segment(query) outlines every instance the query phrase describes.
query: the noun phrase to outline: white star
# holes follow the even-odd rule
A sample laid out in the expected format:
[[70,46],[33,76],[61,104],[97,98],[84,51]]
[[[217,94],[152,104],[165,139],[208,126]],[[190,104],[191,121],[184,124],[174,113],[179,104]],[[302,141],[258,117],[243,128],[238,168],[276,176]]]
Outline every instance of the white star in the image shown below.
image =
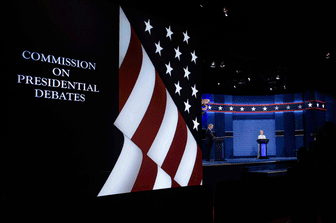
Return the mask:
[[193,128],[194,130],[195,128],[198,132],[198,125],[201,124],[197,122],[197,118],[196,116],[195,120],[192,120],[194,125]]
[[178,93],[180,96],[180,91],[182,88],[181,86],[180,88],[179,82],[179,80],[177,84],[174,83],[174,84],[176,88],[175,93]]
[[319,103],[317,103],[316,106],[319,107]]
[[196,88],[196,83],[193,88],[191,85],[192,92],[192,96],[196,96],[194,97],[197,98],[197,95],[196,95],[198,91]]
[[324,106],[326,105],[322,104],[322,108],[326,107]]
[[193,53],[191,53],[192,58],[191,61],[192,62],[193,60],[196,65],[196,59],[198,58],[195,53],[195,49]]
[[165,28],[167,32],[166,38],[167,37],[171,38],[169,39],[172,40],[172,36],[173,32],[171,31],[171,27],[169,24],[169,28]]
[[209,104],[208,109],[211,110],[211,106]]
[[183,42],[187,42],[188,45],[188,41],[190,38],[187,33],[187,29],[185,33],[183,33],[184,37]]
[[233,111],[234,108],[231,106],[229,107],[230,111]]
[[145,32],[148,31],[150,35],[151,33],[151,29],[154,27],[150,25],[150,19],[148,19],[148,22],[144,21],[146,26],[145,31]]
[[312,103],[309,103],[308,106],[311,107],[312,107]]
[[278,110],[280,108],[277,106],[276,105],[275,110]]
[[289,104],[286,108],[289,110],[290,108]]
[[180,60],[180,55],[182,54],[179,50],[179,45],[176,50],[174,47],[175,54],[175,58],[179,58],[177,59]]
[[188,66],[185,67],[187,68],[183,68],[184,72],[184,77],[188,77],[187,78],[189,81],[189,76],[190,72],[188,70]]
[[224,108],[221,106],[219,106],[218,109],[221,110]]
[[244,111],[244,107],[241,107],[240,110],[243,111]]
[[264,108],[263,106],[263,110],[266,111],[267,109],[266,105]]
[[170,66],[170,62],[167,64],[165,64],[166,68],[167,68],[166,73],[167,75],[169,72],[170,77],[171,75],[171,71],[174,69]]
[[155,42],[156,49],[155,53],[159,53],[160,57],[161,55],[161,50],[164,49],[160,46],[160,42],[159,40],[157,45]]
[[302,109],[302,105],[298,105],[298,108],[301,109]]
[[252,107],[251,110],[254,111],[257,109],[254,107]]
[[186,102],[184,102],[185,108],[184,112],[185,111],[188,111],[188,115],[190,113],[189,108],[192,106],[189,104],[189,100],[188,98]]

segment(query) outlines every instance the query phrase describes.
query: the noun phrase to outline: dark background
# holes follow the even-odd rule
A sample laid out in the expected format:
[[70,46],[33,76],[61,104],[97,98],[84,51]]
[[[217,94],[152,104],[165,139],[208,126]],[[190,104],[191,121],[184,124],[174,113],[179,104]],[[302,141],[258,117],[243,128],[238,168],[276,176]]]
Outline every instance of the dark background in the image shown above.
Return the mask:
[[[335,33],[332,28],[335,20],[335,6],[330,2],[279,1],[261,2],[241,0],[218,1],[210,0],[187,1],[182,5],[176,0],[170,1],[163,7],[153,3],[133,0],[128,0],[124,2],[130,6],[184,25],[192,27],[201,34],[202,46],[202,93],[241,95],[259,95],[279,93],[296,93],[311,90],[317,90],[321,92],[335,95],[331,79],[335,69],[334,63],[335,43]],[[225,68],[220,68],[221,61],[225,63]],[[228,10],[227,15],[223,12],[224,6]],[[210,66],[214,61],[216,65],[215,69]],[[330,52],[330,58],[326,60],[326,54]],[[276,79],[276,75],[280,75],[280,80]],[[235,70],[239,70],[238,75]]]
[[[11,1],[4,7],[1,16],[3,23],[2,43],[3,55],[6,59],[2,63],[2,108],[5,110],[1,154],[1,201],[6,207],[5,211],[11,218],[35,219],[40,217],[48,222],[56,217],[67,216],[77,219],[84,219],[95,205],[104,218],[111,215],[133,217],[125,214],[130,209],[144,219],[155,211],[157,216],[174,212],[184,220],[191,216],[199,220],[194,213],[206,215],[212,208],[212,200],[206,199],[209,191],[205,188],[200,189],[196,187],[147,192],[107,197],[99,200],[95,199],[107,176],[104,171],[109,170],[118,157],[118,151],[111,151],[111,148],[119,148],[118,141],[108,140],[121,135],[113,127],[113,122],[118,113],[118,64],[117,60],[118,48],[118,4],[111,1],[61,0],[37,1]],[[248,1],[196,1],[181,5],[179,1],[171,1],[166,4],[126,0],[122,4],[153,14],[170,21],[195,28],[202,34],[202,57],[197,59],[202,62],[202,93],[237,94],[265,94],[301,92],[312,89],[335,95],[330,75],[335,71],[333,60],[335,33],[332,28],[335,14],[332,5],[308,3],[304,4],[299,1],[278,1],[265,4]],[[68,67],[71,71],[69,80],[95,84],[101,92],[97,93],[86,92],[86,103],[54,100],[34,97],[34,85],[17,84],[17,74],[53,78],[51,70],[58,65],[22,59],[21,53],[25,50],[97,63],[97,69],[92,71]],[[279,72],[281,76],[277,91],[269,92],[269,86]],[[209,67],[213,61],[226,63],[226,70]],[[248,75],[253,81],[233,89],[233,84],[242,80],[246,82]],[[229,17],[223,15],[223,6],[228,9]],[[331,53],[330,60],[325,57],[327,52]],[[238,76],[234,73],[237,69],[241,71]],[[280,89],[286,83],[288,89]],[[220,86],[216,85],[218,81],[223,82]],[[175,202],[173,207],[166,205]],[[175,215],[169,214],[168,219]]]
[[[108,170],[119,155],[118,151],[113,152],[109,151],[117,141],[107,139],[120,136],[112,127],[113,121],[118,113],[118,41],[118,5],[105,1],[94,2],[86,1],[13,1],[4,17],[6,31],[4,44],[6,59],[3,65],[5,72],[2,78],[4,89],[3,95],[5,112],[4,139],[2,161],[4,168],[5,184],[2,197],[6,201],[18,199],[23,200],[34,199],[43,203],[55,199],[61,200],[71,198],[96,197],[104,182],[103,171]],[[91,84],[96,84],[100,93],[78,91],[74,90],[21,84],[17,83],[17,74],[75,81]],[[25,60],[22,56],[23,50],[51,55],[88,61],[96,63],[96,70],[89,70],[30,60]],[[65,101],[41,98],[35,98],[35,88],[52,90],[85,94],[85,102]],[[70,77],[57,77],[52,74],[53,67],[70,69]]]
[[[4,119],[1,154],[1,203],[7,218],[14,221],[32,219],[45,222],[58,221],[101,221],[121,217],[126,221],[137,219],[150,220],[169,214],[165,219],[173,219],[178,215],[182,221],[201,219],[212,219],[212,197],[208,187],[193,187],[133,193],[96,198],[119,155],[122,144],[122,134],[112,125],[118,114],[118,37],[119,5],[111,1],[86,1],[81,0],[63,1],[55,0],[37,1],[11,1],[2,17],[4,34],[3,46],[5,59],[2,64],[2,107],[5,111]],[[97,85],[98,93],[21,84],[17,83],[17,74],[75,81]],[[24,50],[51,55],[96,63],[96,70],[87,70],[25,59],[21,56]],[[85,102],[63,101],[34,97],[35,89],[52,90],[85,94]],[[70,69],[70,77],[56,77],[51,73],[54,67]],[[201,217],[193,213],[202,213]],[[205,204],[207,209],[204,213]]]

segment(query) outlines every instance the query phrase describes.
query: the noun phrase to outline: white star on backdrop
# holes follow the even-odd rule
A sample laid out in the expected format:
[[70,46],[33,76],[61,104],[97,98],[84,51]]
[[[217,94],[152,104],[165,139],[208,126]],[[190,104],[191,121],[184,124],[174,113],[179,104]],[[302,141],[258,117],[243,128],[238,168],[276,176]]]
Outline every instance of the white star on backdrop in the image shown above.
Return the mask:
[[298,108],[301,109],[302,109],[302,105],[298,105]]
[[280,108],[277,106],[276,105],[275,110],[278,110]]
[[[159,24],[153,19],[148,19],[144,20],[145,28],[141,22],[143,34],[145,34],[146,38],[150,38],[151,42],[149,44],[155,44],[155,52],[152,45],[150,46],[152,50],[151,55],[155,55],[157,61],[161,61],[161,67],[165,63],[166,73],[171,77],[163,77],[169,79],[165,84],[178,107],[180,111],[184,110],[183,115],[190,129],[193,120],[193,131],[198,131],[199,124],[201,123],[197,121],[198,117],[192,120],[195,110],[194,104],[197,100],[197,95],[199,91],[196,86],[194,78],[195,78],[195,67],[198,58],[195,51],[199,49],[193,47],[193,41],[189,43],[192,38],[189,36],[188,29],[181,30],[173,24],[167,24],[159,28]],[[158,32],[156,31],[162,28],[162,32]],[[181,72],[182,80],[178,74]],[[208,106],[209,111],[212,106]],[[190,52],[190,56],[188,56],[188,52]],[[154,65],[159,66],[159,63]],[[172,39],[174,34],[174,40]],[[184,80],[185,77],[187,81]],[[190,89],[191,86],[191,93]]]
[[196,96],[194,97],[197,98],[197,95],[196,95],[198,91],[196,88],[196,83],[193,88],[191,85],[192,92],[192,96]]
[[172,36],[173,32],[171,31],[171,27],[169,24],[169,28],[165,28],[167,32],[166,38],[167,37],[169,37],[170,40],[172,40]]
[[219,106],[218,109],[221,110],[224,108],[221,106]]
[[160,46],[160,42],[159,40],[157,45],[155,42],[156,49],[155,53],[159,53],[160,57],[161,55],[161,50],[164,49]]
[[171,71],[174,69],[170,66],[170,62],[167,64],[165,64],[166,68],[167,68],[166,73],[167,75],[169,72],[170,77],[171,75]]
[[251,110],[254,111],[257,109],[254,107],[252,107]]
[[312,107],[312,103],[309,103],[308,106],[311,107]]
[[267,107],[263,107],[263,110],[266,111],[267,109]]
[[319,103],[317,103],[316,106],[319,107]]
[[244,111],[244,107],[241,107],[240,110],[243,111]]
[[188,111],[188,115],[190,112],[189,110],[191,106],[189,103],[189,99],[188,98],[186,102],[184,102],[185,108],[184,112],[185,111]]
[[150,35],[151,33],[151,29],[154,27],[150,25],[150,19],[148,19],[148,22],[144,21],[146,26],[145,31],[145,32],[148,31]]
[[288,106],[285,107],[289,110],[290,108],[289,104]]
[[195,53],[195,49],[193,53],[191,53],[192,58],[191,61],[192,62],[193,60],[196,65],[196,59],[198,58]]
[[187,29],[185,33],[183,32],[182,32],[184,36],[183,42],[186,42],[188,45],[188,40],[191,38],[188,36]]
[[229,107],[230,111],[233,111],[233,107],[231,106]]
[[187,68],[183,68],[184,72],[184,77],[187,77],[188,81],[189,79],[189,75],[190,73],[188,69],[188,66],[185,67]]
[[179,93],[177,94],[181,95],[180,92],[180,90],[183,88],[181,87],[180,86],[179,80],[177,84],[174,83],[174,84],[176,88],[175,93]]
[[211,105],[210,106],[209,104],[208,109],[211,110]]
[[175,54],[175,58],[179,58],[177,59],[180,60],[180,55],[182,54],[179,50],[179,45],[176,50],[174,47]]
[[197,122],[197,118],[196,116],[195,120],[192,120],[194,125],[193,128],[194,130],[195,128],[198,132],[198,125],[201,124]]

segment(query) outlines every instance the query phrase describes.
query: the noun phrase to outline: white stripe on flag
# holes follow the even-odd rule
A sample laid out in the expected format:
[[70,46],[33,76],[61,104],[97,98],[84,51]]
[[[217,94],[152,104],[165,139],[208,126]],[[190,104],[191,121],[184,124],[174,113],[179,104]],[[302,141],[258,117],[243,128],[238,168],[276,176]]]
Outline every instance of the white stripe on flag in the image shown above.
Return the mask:
[[120,11],[120,15],[119,32],[119,69],[121,65],[127,52],[130,41],[131,35],[131,27],[129,22],[121,7],[119,7]]
[[175,176],[174,180],[182,186],[187,186],[189,181],[195,164],[197,152],[197,144],[195,140],[188,127],[187,128],[188,135],[186,147],[184,152],[179,166]]
[[165,113],[159,130],[147,154],[147,155],[161,167],[168,152],[174,137],[178,121],[178,112],[177,108],[168,91],[166,89],[167,100]]
[[103,196],[122,193],[127,193],[131,191],[136,180],[142,163],[142,156],[143,158],[142,152],[128,137],[124,135],[124,142],[121,153],[113,169],[104,185],[98,195],[98,196]]
[[119,115],[114,123],[127,137],[132,138],[142,119],[146,111],[151,100],[154,89],[155,81],[155,69],[146,52],[142,46],[143,60],[139,76],[133,89],[128,99]]
[[172,184],[172,181],[170,176],[163,170],[158,166],[158,171],[157,175],[153,189],[153,190],[167,188],[171,188]]

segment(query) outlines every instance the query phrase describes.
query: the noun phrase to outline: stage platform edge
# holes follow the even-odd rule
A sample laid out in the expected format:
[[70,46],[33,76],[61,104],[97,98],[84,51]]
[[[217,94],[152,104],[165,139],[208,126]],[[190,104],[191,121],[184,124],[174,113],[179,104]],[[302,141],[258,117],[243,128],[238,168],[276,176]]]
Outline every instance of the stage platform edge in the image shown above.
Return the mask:
[[221,182],[234,181],[238,181],[253,177],[253,178],[257,177],[260,178],[261,173],[265,173],[262,177],[266,177],[270,176],[270,170],[275,173],[280,171],[282,176],[285,176],[287,169],[297,164],[297,157],[271,157],[268,159],[246,158],[228,158],[224,161],[219,161],[211,160],[210,162],[204,160],[202,161],[203,167],[203,185],[211,185],[213,192],[214,197],[215,195],[216,185]]
[[224,161],[217,161],[213,160],[209,161],[202,160],[202,163],[203,167],[216,166],[238,165],[242,165],[267,164],[281,162],[293,161],[297,161],[297,158],[295,157],[270,157],[267,159],[247,158],[228,158]]

